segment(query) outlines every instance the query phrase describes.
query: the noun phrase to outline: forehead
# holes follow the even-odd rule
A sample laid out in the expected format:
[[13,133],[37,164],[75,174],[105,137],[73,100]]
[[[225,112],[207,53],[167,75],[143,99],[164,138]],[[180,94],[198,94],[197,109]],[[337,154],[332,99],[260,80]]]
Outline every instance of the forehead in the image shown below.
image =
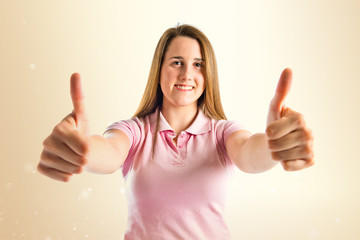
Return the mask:
[[173,39],[168,47],[167,51],[165,55],[166,56],[170,57],[174,56],[178,56],[196,58],[202,58],[201,53],[201,51],[199,43],[195,39],[188,37],[178,36]]

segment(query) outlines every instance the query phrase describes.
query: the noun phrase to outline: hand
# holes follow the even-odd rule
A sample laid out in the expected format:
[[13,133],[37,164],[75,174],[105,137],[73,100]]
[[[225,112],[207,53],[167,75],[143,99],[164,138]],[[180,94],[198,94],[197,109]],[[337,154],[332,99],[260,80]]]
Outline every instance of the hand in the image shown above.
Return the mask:
[[284,169],[288,171],[293,171],[300,170],[313,165],[314,164],[313,141],[311,130],[307,128],[303,115],[289,108],[284,106],[284,100],[290,90],[292,79],[292,73],[291,69],[285,69],[280,76],[275,95],[271,102],[268,114],[266,134],[268,138],[268,145],[273,160],[280,161]]
[[81,173],[88,160],[88,157],[90,149],[89,136],[89,124],[85,110],[84,97],[81,86],[80,75],[81,74],[75,73],[71,75],[71,95],[73,106],[73,112],[64,118],[59,124],[55,126],[51,134],[43,141],[43,149],[37,169],[41,173],[56,180],[67,182],[73,174],[77,174]]

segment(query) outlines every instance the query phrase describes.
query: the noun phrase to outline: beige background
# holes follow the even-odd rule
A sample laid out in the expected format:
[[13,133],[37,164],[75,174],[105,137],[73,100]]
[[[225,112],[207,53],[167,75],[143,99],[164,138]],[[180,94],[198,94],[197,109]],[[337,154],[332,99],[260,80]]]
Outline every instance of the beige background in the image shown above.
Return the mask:
[[78,240],[83,239],[121,239],[126,227],[126,203],[121,172],[110,175],[98,175],[87,173],[74,177],[70,183],[62,183],[51,180],[35,172],[43,139],[50,133],[54,125],[72,110],[69,92],[69,76],[74,72],[82,73],[86,95],[86,101],[91,121],[92,132],[101,134],[108,124],[117,120],[130,118],[135,111],[142,95],[156,44],[163,31],[179,22],[193,24],[205,32],[214,46],[218,59],[223,103],[228,118],[240,122],[253,132],[264,131],[268,104],[274,92],[278,78],[283,68],[290,67],[294,69],[294,83],[286,104],[305,114],[309,126],[313,129],[315,137],[316,166],[296,173],[284,172],[279,166],[265,173],[254,175],[237,172],[231,184],[226,217],[234,239],[258,240],[271,239],[319,239],[323,240],[342,239],[360,239],[359,223],[360,219],[359,157],[360,87],[360,4],[359,0],[325,1],[308,0],[296,1],[281,0],[235,1],[97,1],[93,0],[71,1],[40,1],[0,0],[0,135],[0,239]]

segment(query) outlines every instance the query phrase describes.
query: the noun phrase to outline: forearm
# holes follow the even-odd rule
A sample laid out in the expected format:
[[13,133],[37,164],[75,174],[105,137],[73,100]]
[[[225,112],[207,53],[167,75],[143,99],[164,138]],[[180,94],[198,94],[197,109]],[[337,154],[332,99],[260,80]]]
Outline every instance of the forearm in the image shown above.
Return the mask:
[[115,172],[121,165],[123,157],[119,150],[106,138],[102,136],[98,135],[91,135],[90,138],[90,151],[87,164],[85,168],[88,171],[94,173],[107,174]]
[[240,150],[234,160],[235,163],[242,171],[250,173],[258,173],[266,171],[274,167],[278,162],[271,158],[271,153],[268,147],[267,138],[264,133],[259,133],[253,135],[249,137],[247,141],[242,145]]

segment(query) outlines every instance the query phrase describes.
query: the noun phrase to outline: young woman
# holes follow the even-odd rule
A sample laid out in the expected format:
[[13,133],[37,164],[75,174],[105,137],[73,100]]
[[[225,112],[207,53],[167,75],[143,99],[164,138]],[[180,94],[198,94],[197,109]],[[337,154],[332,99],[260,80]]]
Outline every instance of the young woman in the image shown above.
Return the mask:
[[188,25],[183,25],[166,30],[156,48],[146,88],[138,110],[132,119],[117,122],[108,127],[103,136],[89,135],[88,124],[79,74],[75,73],[71,76],[71,94],[74,110],[58,124],[48,138],[43,142],[44,147],[38,167],[39,172],[54,179],[67,182],[73,174],[81,173],[83,169],[98,173],[112,173],[121,167],[125,179],[129,210],[128,228],[124,239],[229,239],[230,235],[223,216],[226,188],[229,172],[236,166],[242,171],[253,173],[266,171],[280,162],[285,170],[299,170],[313,165],[312,137],[301,114],[283,106],[283,102],[290,88],[292,73],[290,69],[285,69],[281,75],[274,98],[271,102],[268,115],[266,133],[251,134],[235,122],[227,121],[221,104],[218,84],[217,67],[213,49],[206,36],[200,30]]

